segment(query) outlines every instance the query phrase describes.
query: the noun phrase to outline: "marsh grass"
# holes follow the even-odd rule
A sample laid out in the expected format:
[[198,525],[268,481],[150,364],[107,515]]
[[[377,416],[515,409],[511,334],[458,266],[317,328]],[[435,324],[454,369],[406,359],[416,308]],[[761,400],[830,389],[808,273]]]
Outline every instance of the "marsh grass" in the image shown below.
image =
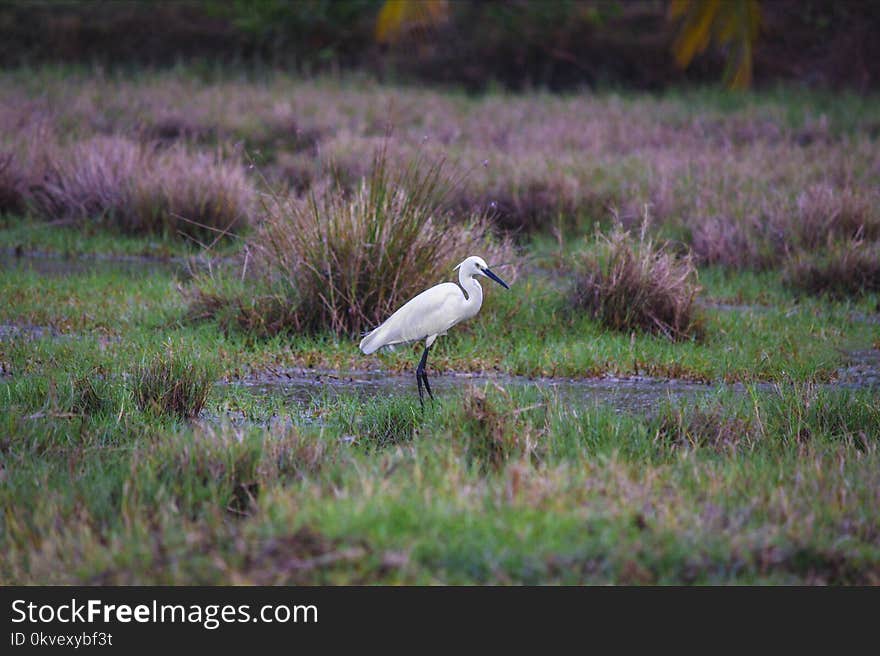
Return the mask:
[[[277,74],[260,83],[226,80],[204,81],[181,75],[144,75],[122,82],[84,74],[67,79],[33,70],[26,76],[8,73],[0,100],[0,125],[10,136],[30,129],[48,131],[65,149],[99,139],[121,139],[193,155],[243,144],[276,184],[288,184],[299,194],[319,194],[334,183],[351,192],[369,175],[372,155],[390,124],[395,128],[387,159],[395,167],[405,166],[420,149],[452,159],[467,173],[447,196],[447,205],[465,214],[491,214],[495,223],[514,234],[543,231],[562,220],[567,226],[585,230],[615,207],[627,227],[638,222],[643,205],[651,205],[656,236],[690,239],[694,255],[702,261],[740,268],[777,268],[782,256],[799,249],[825,248],[828,239],[850,239],[859,229],[867,240],[880,229],[877,193],[878,157],[872,134],[877,121],[876,102],[848,95],[829,106],[828,99],[790,89],[746,95],[745,102],[722,101],[709,93],[678,93],[652,98],[615,93],[539,94],[488,94],[474,98],[432,90],[399,88],[356,82],[301,81]],[[222,229],[228,221],[212,222],[216,206],[203,214],[186,202],[177,214]]]
[[731,454],[752,449],[760,438],[756,417],[743,412],[734,405],[715,402],[695,406],[687,409],[679,406],[665,407],[654,420],[653,432],[655,441],[668,443],[671,449],[679,448],[692,449],[707,448],[718,452]]
[[542,440],[547,427],[540,423],[549,399],[508,393],[501,385],[483,387],[468,386],[463,391],[421,406],[413,398],[397,397],[333,402],[321,412],[327,414],[330,427],[343,434],[343,441],[354,445],[368,453],[372,453],[414,443],[431,444],[431,448],[450,449],[476,470],[484,472],[497,471],[513,461],[538,462],[546,451]]
[[125,385],[102,367],[83,366],[67,372],[53,371],[51,375],[29,375],[10,380],[5,391],[8,409],[34,420],[62,417],[87,421],[92,420],[100,421],[113,416],[126,406],[127,401]]
[[773,266],[778,260],[773,248],[766,236],[765,223],[754,216],[735,221],[728,216],[713,215],[704,217],[690,228],[690,242],[695,256],[700,263],[708,265],[719,265],[733,269],[751,269],[762,270]]
[[382,148],[375,153],[370,174],[350,193],[336,186],[303,199],[277,194],[268,195],[263,206],[264,215],[253,237],[249,240],[241,271],[242,286],[210,276],[196,281],[190,296],[193,317],[234,317],[241,327],[261,333],[326,330],[350,337],[371,328],[420,291],[452,274],[453,267],[470,254],[480,254],[492,263],[507,264],[515,260],[510,242],[493,237],[487,219],[476,215],[460,222],[443,206],[448,189],[456,183],[445,162],[416,159],[401,169],[391,167]]
[[119,386],[109,379],[108,372],[96,367],[88,371],[73,376],[71,380],[72,391],[71,408],[74,412],[82,413],[87,416],[93,416],[105,413],[110,413],[121,408]]
[[[803,135],[820,110],[808,97],[724,96],[725,110],[692,99],[596,94],[461,97],[455,94],[334,82],[185,82],[151,74],[132,81],[83,75],[74,82],[4,74],[0,94],[2,141],[16,133],[21,118],[46,114],[72,144],[108,134],[143,143],[154,158],[175,146],[191,154],[229,138],[266,143],[269,167],[294,147],[307,221],[311,190],[323,222],[348,215],[328,212],[370,186],[372,155],[391,113],[399,141],[437,143],[470,176],[444,205],[482,209],[495,199],[512,231],[529,216],[591,226],[617,206],[622,224],[635,230],[645,203],[651,204],[654,250],[665,236],[686,243],[708,216],[734,236],[715,250],[726,266],[701,268],[707,338],[669,340],[638,329],[610,330],[583,312],[569,312],[566,282],[535,271],[434,347],[435,369],[557,376],[667,375],[712,383],[708,399],[623,412],[599,402],[567,403],[530,389],[488,387],[439,394],[438,403],[419,408],[414,380],[409,394],[366,398],[348,388],[300,405],[284,392],[258,399],[254,386],[215,385],[198,419],[184,422],[210,381],[244,379],[288,367],[410,371],[419,353],[405,349],[368,360],[331,330],[296,331],[301,292],[281,267],[264,270],[252,243],[227,275],[210,279],[229,326],[251,318],[253,327],[225,335],[209,324],[190,325],[170,271],[107,272],[97,258],[75,273],[43,274],[16,263],[0,272],[0,499],[0,561],[0,584],[521,584],[693,583],[880,584],[880,421],[876,388],[838,389],[832,382],[849,349],[876,342],[876,325],[852,317],[874,313],[875,298],[797,297],[778,272],[787,255],[823,254],[850,240],[877,241],[870,228],[876,220],[876,102],[865,101],[858,122],[843,120],[853,100],[828,102],[830,122]],[[116,238],[93,221],[74,220],[69,234],[95,233],[72,251],[155,252],[153,236]],[[65,253],[66,232],[42,222],[51,236],[30,243]],[[339,155],[340,192],[322,202],[330,161]],[[389,156],[387,177],[398,181],[413,148]],[[314,251],[313,268],[350,257],[346,250]],[[312,137],[300,143],[280,131],[293,120]],[[565,264],[578,241],[559,238],[557,262]],[[422,285],[453,277],[444,263]],[[1,239],[17,245],[20,232],[4,230]],[[186,366],[214,368],[205,376],[185,372]],[[636,251],[641,240],[632,232],[627,245]],[[137,387],[151,399],[135,404]]]
[[661,457],[680,449],[705,450],[730,456],[750,454],[779,454],[788,449],[835,449],[842,445],[857,452],[874,452],[880,445],[880,434],[877,429],[880,411],[869,399],[870,391],[834,390],[811,384],[775,384],[772,389],[760,391],[750,386],[742,396],[721,395],[689,406],[677,403],[663,403],[655,414],[647,420],[652,450]]
[[383,399],[378,398],[364,402],[341,403],[332,411],[331,424],[342,434],[344,439],[353,443],[367,451],[379,450],[392,446],[405,444],[412,441],[419,432],[419,427],[425,424],[430,424],[429,418],[434,416],[437,409],[430,405],[423,408],[415,404],[412,399],[401,398]]
[[149,232],[167,232],[208,237],[212,243],[225,233],[238,234],[247,231],[253,218],[256,199],[255,187],[240,164],[219,152],[194,152],[179,146],[158,151],[148,178],[136,188],[135,201],[141,208],[136,212],[143,217],[144,228]]
[[169,343],[164,350],[149,358],[145,357],[134,371],[131,378],[131,388],[135,402],[141,410],[159,415],[167,415],[183,419],[190,419],[196,417],[204,407],[214,381],[214,372],[206,363],[185,353],[181,353],[180,348]]
[[797,290],[811,294],[826,294],[835,298],[842,298],[880,292],[880,242],[870,242],[860,239],[834,243],[829,248],[817,253],[800,252],[787,260],[783,273],[783,279],[787,285]]
[[695,302],[701,289],[698,283],[697,270],[689,254],[680,256],[672,252],[667,244],[656,244],[643,227],[637,239],[618,225],[607,237],[597,233],[594,247],[583,253],[575,264],[576,270],[571,299],[574,308],[586,311],[611,329],[624,332],[643,331],[662,335],[674,341],[699,337],[702,327]]
[[[874,324],[855,320],[845,306],[825,298],[796,298],[773,273],[728,272],[717,268],[700,271],[710,304],[701,308],[706,318],[706,340],[675,342],[649,333],[610,331],[585,313],[568,310],[568,280],[562,284],[532,274],[506,290],[487,288],[488,299],[482,312],[438,342],[429,363],[433,371],[483,372],[498,371],[514,375],[576,377],[645,375],[703,381],[831,380],[853,344],[869,344],[877,338]],[[411,374],[420,354],[415,348],[400,349],[373,359],[362,356],[353,342],[329,333],[285,333],[263,338],[237,328],[224,335],[213,322],[185,322],[186,302],[178,293],[174,273],[163,268],[123,271],[87,260],[75,271],[44,275],[24,267],[7,270],[0,279],[0,325],[22,326],[22,337],[2,341],[0,358],[14,375],[37,375],[50,363],[81,357],[91,366],[128,353],[155,352],[166,338],[181,339],[206,357],[216,358],[226,376],[241,376],[283,368],[311,367],[340,370],[377,369]],[[259,289],[231,276],[243,301],[258,297]],[[29,325],[47,335],[36,342],[28,340]],[[712,301],[740,305],[729,309],[713,309]],[[874,312],[870,297],[864,298],[862,312]],[[132,371],[131,362],[121,371]]]
[[246,278],[233,271],[215,271],[201,272],[190,285],[180,288],[187,305],[187,316],[192,322],[215,321],[225,333],[241,332],[258,337],[267,338],[292,332],[302,324],[298,291],[284,280],[264,277],[256,280]]
[[27,182],[24,174],[19,168],[19,163],[14,153],[0,151],[0,215],[5,213],[12,214],[19,214],[25,211],[26,205]]
[[771,218],[771,229],[775,234],[785,236],[789,251],[797,248],[809,252],[814,252],[827,246],[831,243],[856,239],[877,240],[880,236],[880,215],[877,211],[880,195],[875,189],[836,188],[828,183],[813,184],[797,196],[795,212],[780,212]]
[[871,390],[863,391],[844,390],[838,391],[827,390],[813,384],[796,384],[790,387],[779,387],[761,404],[753,403],[753,414],[757,418],[762,405],[766,434],[776,436],[784,445],[801,447],[822,445],[837,446],[842,445],[860,452],[875,453],[880,446],[880,408],[871,397]]
[[880,214],[877,209],[880,196],[869,188],[833,185],[826,182],[809,184],[806,189],[796,194],[787,194],[781,191],[766,194],[760,201],[758,208],[742,212],[737,216],[730,214],[706,216],[697,221],[687,220],[694,254],[702,262],[736,268],[775,269],[792,257],[801,256],[810,257],[818,255],[838,244],[856,240],[876,240],[880,234]]
[[523,413],[541,404],[520,407],[502,387],[494,393],[472,386],[465,390],[461,403],[461,422],[455,429],[455,433],[465,445],[466,459],[483,471],[502,469],[509,461],[522,459],[527,462],[540,457],[540,443],[543,430],[527,420]]
[[176,235],[181,234],[215,238],[218,233],[237,233],[246,228],[251,217],[255,192],[242,167],[221,155],[192,151],[185,146],[177,145],[164,149],[119,136],[93,138],[50,149],[44,179],[33,192],[35,208],[47,220],[66,219],[81,222],[99,220],[130,234],[154,233]]
[[150,467],[144,471],[144,485],[163,487],[174,491],[180,508],[192,515],[197,515],[204,503],[209,503],[238,517],[254,510],[264,487],[317,475],[330,456],[326,441],[304,436],[295,426],[275,428],[269,434],[249,426],[237,427],[224,423],[210,423],[202,422],[190,432],[173,433],[163,440],[152,442],[140,456]]
[[[722,395],[698,409],[662,408],[657,418],[620,414],[603,407],[566,407],[546,398],[489,387],[444,398],[442,411],[420,410],[416,402],[381,399],[320,400],[323,425],[236,425],[229,423],[164,424],[146,414],[144,426],[108,419],[83,424],[62,414],[15,422],[0,408],[0,424],[10,435],[0,443],[0,498],[21,511],[4,517],[0,574],[4,581],[71,583],[360,583],[722,582],[877,583],[880,575],[876,520],[878,417],[871,391],[842,392],[811,386],[781,386],[778,390],[746,397]],[[739,421],[761,439],[736,442]],[[34,448],[36,434],[54,433],[52,445]],[[468,440],[482,439],[480,454],[468,448]],[[537,449],[526,450],[523,436],[537,439]],[[130,432],[128,449],[115,447]],[[109,429],[114,439],[95,439]]]

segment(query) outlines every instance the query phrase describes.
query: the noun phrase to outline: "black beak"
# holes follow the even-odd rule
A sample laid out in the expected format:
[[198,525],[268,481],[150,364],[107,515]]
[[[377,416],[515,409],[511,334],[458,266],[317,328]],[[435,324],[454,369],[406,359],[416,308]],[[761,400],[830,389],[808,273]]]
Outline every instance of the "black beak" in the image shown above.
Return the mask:
[[510,289],[509,285],[506,283],[499,277],[495,274],[488,268],[484,268],[483,271],[485,275],[493,280],[502,286],[506,289]]

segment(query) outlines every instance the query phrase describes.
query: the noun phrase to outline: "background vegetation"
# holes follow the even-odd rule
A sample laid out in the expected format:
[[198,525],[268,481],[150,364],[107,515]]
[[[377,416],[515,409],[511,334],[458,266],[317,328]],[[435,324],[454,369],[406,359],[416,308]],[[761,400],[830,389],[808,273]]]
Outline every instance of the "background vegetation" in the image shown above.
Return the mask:
[[[0,64],[13,65],[51,61],[96,62],[112,67],[137,65],[166,66],[182,61],[200,62],[204,74],[230,64],[282,67],[293,73],[356,69],[393,79],[445,82],[474,89],[497,83],[510,87],[537,86],[558,89],[588,85],[662,88],[668,85],[719,79],[727,68],[729,81],[748,82],[751,76],[760,87],[786,80],[827,87],[875,88],[880,77],[877,13],[869,2],[836,2],[832,0],[733,0],[719,3],[712,0],[559,0],[551,2],[457,0],[434,12],[429,22],[417,12],[386,12],[399,29],[376,30],[384,6],[402,3],[379,0],[257,0],[253,1],[177,0],[171,2],[87,0],[3,0],[0,4]],[[700,20],[709,12],[711,23]]]

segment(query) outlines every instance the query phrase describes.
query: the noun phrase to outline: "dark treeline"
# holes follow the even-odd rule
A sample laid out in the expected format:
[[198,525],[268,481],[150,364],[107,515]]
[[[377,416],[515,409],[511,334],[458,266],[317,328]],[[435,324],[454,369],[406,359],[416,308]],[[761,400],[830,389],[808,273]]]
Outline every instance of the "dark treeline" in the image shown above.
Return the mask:
[[[211,64],[278,67],[305,73],[356,68],[394,79],[452,83],[477,90],[493,82],[512,88],[539,86],[559,89],[583,85],[616,85],[654,90],[672,84],[719,79],[724,68],[723,52],[711,49],[684,71],[676,67],[671,48],[677,26],[669,20],[669,0],[560,0],[552,2],[452,0],[441,23],[400,35],[391,46],[376,39],[376,25],[383,0],[194,0],[169,2],[88,0],[0,0],[0,66],[49,63],[97,63],[105,65],[161,66],[202,61]],[[761,0],[762,29],[754,50],[754,81],[759,86],[791,79],[814,86],[871,90],[880,82],[880,15],[875,2],[823,0]]]

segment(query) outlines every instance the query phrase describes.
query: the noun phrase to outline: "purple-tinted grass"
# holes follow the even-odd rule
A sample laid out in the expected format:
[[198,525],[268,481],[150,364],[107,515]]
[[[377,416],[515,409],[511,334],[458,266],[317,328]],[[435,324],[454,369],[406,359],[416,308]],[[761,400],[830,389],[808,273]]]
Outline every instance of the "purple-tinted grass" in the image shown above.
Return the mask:
[[697,272],[690,255],[679,256],[671,252],[665,244],[658,245],[642,231],[638,239],[618,226],[608,236],[598,235],[593,247],[586,250],[577,261],[571,300],[575,308],[586,311],[608,328],[624,332],[641,331],[663,335],[675,341],[699,336],[701,326],[694,302],[701,289],[697,279]]
[[615,213],[626,227],[636,225],[647,204],[657,232],[690,238],[694,257],[703,262],[750,268],[777,267],[790,252],[823,250],[830,241],[855,237],[876,241],[880,232],[880,151],[872,138],[870,113],[847,134],[836,134],[824,117],[805,107],[802,124],[793,124],[783,102],[758,103],[735,110],[721,110],[706,102],[696,112],[674,97],[626,99],[612,94],[494,94],[472,99],[442,91],[387,87],[368,82],[300,81],[279,75],[259,84],[239,81],[201,82],[197,79],[148,74],[132,82],[85,77],[50,81],[36,94],[14,81],[0,89],[0,122],[11,133],[29,116],[41,116],[73,142],[99,135],[122,135],[129,139],[206,145],[242,143],[273,184],[285,184],[299,194],[323,190],[337,182],[354,189],[369,171],[372,154],[389,131],[388,162],[402,166],[420,151],[446,157],[463,175],[462,183],[449,193],[448,204],[464,213],[488,213],[499,226],[516,233],[565,224],[584,227]]
[[240,165],[211,154],[192,152],[181,145],[163,150],[121,137],[97,137],[59,148],[52,154],[43,180],[34,195],[37,211],[47,219],[68,219],[82,221],[102,219],[128,233],[171,233],[198,234],[239,231],[248,225],[256,192]]
[[26,206],[27,186],[26,177],[19,167],[19,163],[15,156],[12,152],[0,152],[0,214],[8,213],[17,214],[24,212]]
[[787,261],[784,271],[784,280],[791,287],[812,294],[827,294],[833,297],[855,296],[880,291],[880,243],[855,239],[834,244],[826,250],[819,253],[802,252],[793,256]]

